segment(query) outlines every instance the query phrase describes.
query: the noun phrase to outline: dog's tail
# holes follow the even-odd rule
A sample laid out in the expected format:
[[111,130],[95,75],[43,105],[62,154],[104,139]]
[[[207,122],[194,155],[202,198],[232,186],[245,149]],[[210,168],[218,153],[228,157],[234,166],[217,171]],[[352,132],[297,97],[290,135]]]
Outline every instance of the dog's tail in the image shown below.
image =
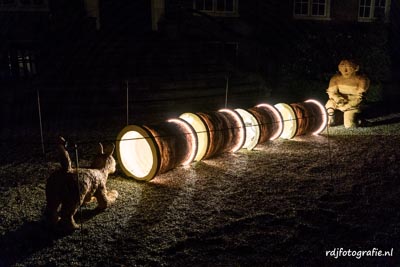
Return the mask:
[[59,161],[61,165],[62,170],[69,172],[72,170],[71,161],[69,154],[66,148],[67,146],[67,141],[61,136],[60,135],[58,142]]

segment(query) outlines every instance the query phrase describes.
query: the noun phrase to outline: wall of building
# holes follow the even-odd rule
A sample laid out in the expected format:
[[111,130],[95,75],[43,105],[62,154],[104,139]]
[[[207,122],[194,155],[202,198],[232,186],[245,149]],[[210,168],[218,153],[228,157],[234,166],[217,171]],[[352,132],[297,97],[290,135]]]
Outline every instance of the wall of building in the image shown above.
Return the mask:
[[331,1],[331,16],[332,20],[337,21],[357,21],[358,15],[358,8],[359,0],[348,0],[346,1]]

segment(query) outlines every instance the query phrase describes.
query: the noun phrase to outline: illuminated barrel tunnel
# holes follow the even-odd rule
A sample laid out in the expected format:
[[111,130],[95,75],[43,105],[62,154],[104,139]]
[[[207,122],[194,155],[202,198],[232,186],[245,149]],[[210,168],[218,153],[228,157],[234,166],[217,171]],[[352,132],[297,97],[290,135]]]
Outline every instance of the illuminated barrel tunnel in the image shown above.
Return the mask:
[[169,120],[155,125],[146,126],[132,125],[126,126],[119,134],[117,138],[117,152],[120,165],[125,174],[138,180],[148,181],[160,174],[180,165],[186,165],[192,162],[211,158],[216,155],[226,152],[235,152],[242,148],[251,150],[259,144],[279,138],[290,139],[296,136],[308,134],[318,134],[324,130],[327,124],[327,114],[324,106],[315,100],[308,100],[303,102],[291,104],[280,103],[275,105],[263,104],[247,109],[223,109],[211,112],[184,113],[178,118]]
[[122,169],[127,176],[132,177],[138,180],[150,180],[156,176],[180,165],[185,165],[192,162],[197,152],[197,143],[198,145],[197,135],[192,127],[186,121],[179,119],[172,119],[156,125],[148,126],[128,125],[119,134],[117,138],[117,153],[119,162]]

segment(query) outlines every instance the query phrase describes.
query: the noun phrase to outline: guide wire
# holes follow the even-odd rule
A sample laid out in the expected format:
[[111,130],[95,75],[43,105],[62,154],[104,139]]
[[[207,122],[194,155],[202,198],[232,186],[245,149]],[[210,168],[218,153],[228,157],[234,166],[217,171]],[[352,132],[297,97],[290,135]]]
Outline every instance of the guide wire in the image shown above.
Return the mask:
[[[307,119],[316,117],[314,116],[302,116],[304,117],[283,120],[279,121],[274,121],[266,123],[261,123],[246,125],[243,127],[230,127],[210,130],[202,131],[196,131],[197,134],[205,133],[210,132],[219,132],[228,130],[232,130],[257,126],[274,125],[272,124],[282,123],[299,120],[300,119]],[[111,142],[128,141],[144,139],[159,138],[169,137],[181,135],[187,135],[193,133],[180,133],[182,134],[166,135],[160,135],[149,137],[142,137],[118,139],[113,138],[100,140],[103,142]],[[0,143],[10,143],[14,142],[14,141],[20,145],[41,145],[42,143],[34,142],[22,142],[9,139],[1,139]],[[93,141],[95,140],[90,140],[86,141],[73,142],[77,145],[98,144],[99,140]],[[42,144],[50,145],[57,145],[57,142],[44,142]]]

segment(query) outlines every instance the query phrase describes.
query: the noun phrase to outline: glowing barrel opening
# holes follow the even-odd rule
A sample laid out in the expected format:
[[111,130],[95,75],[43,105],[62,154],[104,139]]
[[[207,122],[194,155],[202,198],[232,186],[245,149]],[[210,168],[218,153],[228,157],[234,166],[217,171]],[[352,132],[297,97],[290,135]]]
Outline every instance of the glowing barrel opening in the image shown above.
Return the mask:
[[202,118],[194,113],[184,113],[179,117],[184,120],[191,125],[195,132],[197,136],[198,143],[197,148],[197,152],[194,159],[195,161],[199,161],[202,160],[206,153],[208,149],[209,143],[209,133],[206,125]]
[[241,117],[244,123],[245,131],[245,137],[246,135],[245,141],[243,147],[249,150],[252,150],[258,143],[260,139],[260,130],[259,123],[256,117],[251,113],[250,112],[243,109],[235,109],[235,110]]
[[158,146],[148,130],[142,126],[134,125],[129,125],[120,132],[117,138],[117,154],[120,165],[123,171],[127,176],[132,177],[138,180],[149,180],[158,173],[160,165],[160,158]]
[[283,121],[283,129],[282,133],[279,137],[286,139],[290,139],[294,137],[296,135],[297,131],[297,121],[295,112],[291,106],[287,104],[283,103],[279,103],[275,105],[274,105],[279,111],[282,117]]
[[145,126],[131,125],[124,128],[118,136],[117,143],[117,153],[121,168],[127,176],[132,177],[138,180],[150,180],[156,176],[180,165],[188,164],[192,162],[197,152],[197,136],[194,130],[186,121],[179,119],[172,119],[172,120],[151,126]]
[[313,99],[310,99],[305,101],[305,103],[315,104],[318,108],[318,111],[315,111],[316,117],[316,118],[320,120],[320,124],[316,124],[316,130],[311,134],[317,135],[323,131],[327,126],[328,120],[328,116],[326,108],[319,102],[318,101]]

